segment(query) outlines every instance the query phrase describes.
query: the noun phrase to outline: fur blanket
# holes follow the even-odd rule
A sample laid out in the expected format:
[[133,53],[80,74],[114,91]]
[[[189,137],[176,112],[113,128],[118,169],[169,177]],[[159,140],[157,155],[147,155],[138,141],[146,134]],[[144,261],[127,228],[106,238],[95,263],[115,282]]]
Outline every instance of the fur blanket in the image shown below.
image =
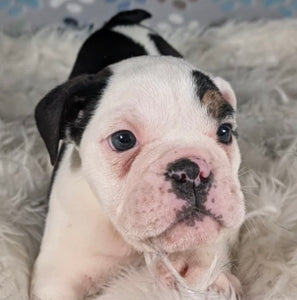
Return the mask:
[[[240,132],[240,143],[243,161],[240,176],[246,197],[247,217],[240,234],[239,242],[234,251],[237,258],[236,273],[243,283],[244,299],[278,299],[296,299],[297,293],[297,114],[297,19],[249,23],[229,23],[205,29],[191,26],[161,33],[195,65],[230,80],[238,96],[238,120]],[[37,253],[47,206],[46,195],[51,169],[45,148],[37,132],[32,116],[34,106],[45,93],[67,78],[80,45],[88,32],[49,28],[14,36],[0,32],[0,252],[0,300],[28,300],[28,290],[31,267]],[[214,297],[185,289],[180,293],[164,289],[157,284],[147,268],[137,269],[128,269],[112,282],[103,295],[97,296],[96,300],[183,299],[219,299]]]

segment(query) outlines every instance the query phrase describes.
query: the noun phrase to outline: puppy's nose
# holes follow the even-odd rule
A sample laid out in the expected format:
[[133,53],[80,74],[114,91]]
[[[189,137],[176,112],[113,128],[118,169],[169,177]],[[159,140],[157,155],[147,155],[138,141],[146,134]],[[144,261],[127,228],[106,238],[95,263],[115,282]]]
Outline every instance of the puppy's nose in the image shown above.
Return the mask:
[[194,182],[199,181],[196,183],[200,183],[200,181],[208,177],[210,172],[205,162],[201,161],[201,165],[200,167],[200,162],[199,160],[199,165],[195,162],[187,158],[182,158],[172,163],[168,164],[167,169],[167,176],[171,179],[178,183],[183,183],[189,181]]

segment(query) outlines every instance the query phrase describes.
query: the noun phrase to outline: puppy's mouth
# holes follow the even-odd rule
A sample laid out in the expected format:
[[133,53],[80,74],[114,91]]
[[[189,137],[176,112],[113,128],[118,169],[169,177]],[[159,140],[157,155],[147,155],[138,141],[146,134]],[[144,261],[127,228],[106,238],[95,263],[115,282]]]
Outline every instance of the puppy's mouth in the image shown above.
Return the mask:
[[[194,206],[196,207],[190,206],[185,206],[187,205],[183,206],[181,210],[177,212],[177,219],[175,223],[174,221],[174,225],[181,223],[184,223],[189,226],[195,226],[196,221],[197,222],[202,222],[205,217],[209,217],[214,221],[218,223],[218,225],[223,226],[222,216],[221,215],[217,216],[213,214],[210,210],[206,209],[203,205]],[[197,201],[196,204],[197,205]]]
[[224,227],[223,219],[221,215],[217,216],[214,214],[209,210],[203,207],[194,207],[190,205],[184,205],[181,210],[180,210],[176,213],[176,217],[175,221],[170,224],[166,229],[157,235],[152,237],[152,239],[157,239],[168,234],[170,234],[170,231],[174,230],[174,228],[182,224],[183,224],[190,228],[196,227],[203,226],[203,223],[202,223],[205,218],[210,218],[213,222],[217,224],[218,229]]

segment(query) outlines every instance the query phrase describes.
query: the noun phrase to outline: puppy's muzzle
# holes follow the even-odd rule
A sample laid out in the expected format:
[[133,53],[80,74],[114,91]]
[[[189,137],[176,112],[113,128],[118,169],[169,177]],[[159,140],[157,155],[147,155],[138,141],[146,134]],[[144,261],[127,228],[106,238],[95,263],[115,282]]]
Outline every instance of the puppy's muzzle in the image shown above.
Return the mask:
[[213,175],[207,163],[203,160],[197,159],[181,158],[167,165],[165,176],[166,180],[171,181],[172,190],[169,191],[172,192],[180,199],[186,200],[193,206],[198,207],[206,201],[207,194],[211,187],[213,180]]

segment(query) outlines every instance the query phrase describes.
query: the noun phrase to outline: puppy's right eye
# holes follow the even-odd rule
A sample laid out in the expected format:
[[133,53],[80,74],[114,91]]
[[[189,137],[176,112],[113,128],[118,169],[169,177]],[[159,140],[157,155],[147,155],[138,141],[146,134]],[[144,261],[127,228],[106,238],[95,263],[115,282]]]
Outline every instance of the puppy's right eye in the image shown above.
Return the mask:
[[120,130],[122,131],[118,131],[112,134],[110,138],[110,144],[113,149],[120,152],[128,150],[134,147],[135,146],[137,141],[135,136],[131,131],[125,130]]

